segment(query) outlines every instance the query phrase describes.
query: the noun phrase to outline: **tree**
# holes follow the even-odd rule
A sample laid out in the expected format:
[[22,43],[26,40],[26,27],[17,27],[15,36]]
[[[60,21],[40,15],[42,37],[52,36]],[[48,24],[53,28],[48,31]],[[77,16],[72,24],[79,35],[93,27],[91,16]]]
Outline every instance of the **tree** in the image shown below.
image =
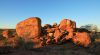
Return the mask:
[[88,30],[89,31],[93,32],[97,32],[98,31],[98,27],[96,25],[92,24],[89,24],[82,26],[79,28],[84,28]]

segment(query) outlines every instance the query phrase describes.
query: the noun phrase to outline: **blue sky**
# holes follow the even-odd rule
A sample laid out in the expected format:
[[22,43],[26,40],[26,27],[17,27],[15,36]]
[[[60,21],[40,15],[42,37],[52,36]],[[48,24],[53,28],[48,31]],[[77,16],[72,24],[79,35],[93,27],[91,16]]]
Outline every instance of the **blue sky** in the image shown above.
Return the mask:
[[45,24],[50,23],[48,24],[52,24],[56,22],[59,24],[62,19],[66,18],[76,21],[77,25],[77,27],[79,27],[83,25],[90,24],[94,24],[98,26],[100,29],[100,23],[99,25],[100,19],[100,0],[0,0],[0,28],[15,28],[15,27],[17,23],[30,17],[40,17],[42,21],[42,25]]

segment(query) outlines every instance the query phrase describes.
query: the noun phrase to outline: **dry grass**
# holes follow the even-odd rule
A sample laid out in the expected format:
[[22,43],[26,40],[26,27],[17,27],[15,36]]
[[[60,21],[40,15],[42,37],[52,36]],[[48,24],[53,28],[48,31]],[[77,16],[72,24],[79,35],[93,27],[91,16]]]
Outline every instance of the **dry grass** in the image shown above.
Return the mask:
[[86,48],[80,46],[76,46],[76,45],[70,42],[62,45],[53,45],[47,46],[40,48],[33,48],[34,45],[32,41],[30,40],[29,42],[25,42],[25,40],[23,38],[19,37],[16,35],[15,37],[6,39],[4,37],[3,39],[1,34],[0,39],[1,37],[0,41],[0,55],[100,55],[100,39],[96,37],[94,42],[92,42],[90,46]]

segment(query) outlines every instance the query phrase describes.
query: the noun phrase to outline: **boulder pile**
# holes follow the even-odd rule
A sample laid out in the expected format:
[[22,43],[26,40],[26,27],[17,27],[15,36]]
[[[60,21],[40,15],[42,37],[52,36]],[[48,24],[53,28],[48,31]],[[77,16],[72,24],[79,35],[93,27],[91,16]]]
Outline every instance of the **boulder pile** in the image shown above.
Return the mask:
[[80,46],[88,47],[88,46],[91,42],[90,36],[89,36],[88,32],[84,31],[82,31],[80,32],[81,29],[79,27],[78,29],[79,30],[75,31],[77,28],[76,27],[76,22],[68,19],[64,19],[59,23],[61,24],[54,23],[53,25],[47,24],[45,24],[42,28],[41,23],[41,19],[37,17],[33,17],[29,18],[23,21],[19,22],[16,26],[16,31],[19,37],[21,37],[26,40],[26,42],[31,39],[32,40],[35,45],[36,43],[35,48],[37,48],[37,46],[40,47],[54,44],[58,44],[56,45],[66,43],[70,40],[77,45],[82,45]]

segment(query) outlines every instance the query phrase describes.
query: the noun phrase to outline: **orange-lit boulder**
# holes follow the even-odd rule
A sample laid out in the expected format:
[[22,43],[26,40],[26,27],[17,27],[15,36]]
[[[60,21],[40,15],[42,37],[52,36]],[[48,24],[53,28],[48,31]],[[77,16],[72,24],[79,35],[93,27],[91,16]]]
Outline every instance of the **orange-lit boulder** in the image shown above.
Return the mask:
[[54,34],[54,38],[56,42],[57,43],[60,38],[62,34],[58,28],[57,30],[55,30]]
[[61,21],[60,24],[59,29],[64,30],[66,30],[72,28],[76,28],[76,22],[72,21],[68,19],[65,19]]
[[16,26],[16,31],[18,35],[18,36],[27,38],[31,38],[38,37],[40,35],[41,31],[41,22],[40,18],[36,17],[33,17],[29,18],[23,21],[19,22]]
[[70,38],[73,38],[73,35],[74,31],[73,33],[73,28],[69,28],[71,29],[67,29],[68,33],[68,35],[66,35],[65,39],[66,37],[66,40],[72,39]]
[[66,30],[67,24],[67,19],[65,19],[61,21],[59,27],[59,29]]
[[73,31],[75,27],[76,29],[76,22],[74,21],[72,21],[68,19],[65,19],[61,21],[60,24],[59,28],[61,31],[62,33],[65,29],[69,34],[65,36],[67,37],[65,37],[67,41],[68,40],[72,38],[73,38]]
[[4,30],[2,33],[3,37],[8,38],[9,38],[9,31],[8,30]]
[[85,32],[77,32],[76,34],[72,39],[75,44],[85,46],[83,47],[87,47],[91,42],[91,40],[89,34]]
[[52,28],[47,28],[46,31],[48,33],[53,33],[54,31],[54,29]]

